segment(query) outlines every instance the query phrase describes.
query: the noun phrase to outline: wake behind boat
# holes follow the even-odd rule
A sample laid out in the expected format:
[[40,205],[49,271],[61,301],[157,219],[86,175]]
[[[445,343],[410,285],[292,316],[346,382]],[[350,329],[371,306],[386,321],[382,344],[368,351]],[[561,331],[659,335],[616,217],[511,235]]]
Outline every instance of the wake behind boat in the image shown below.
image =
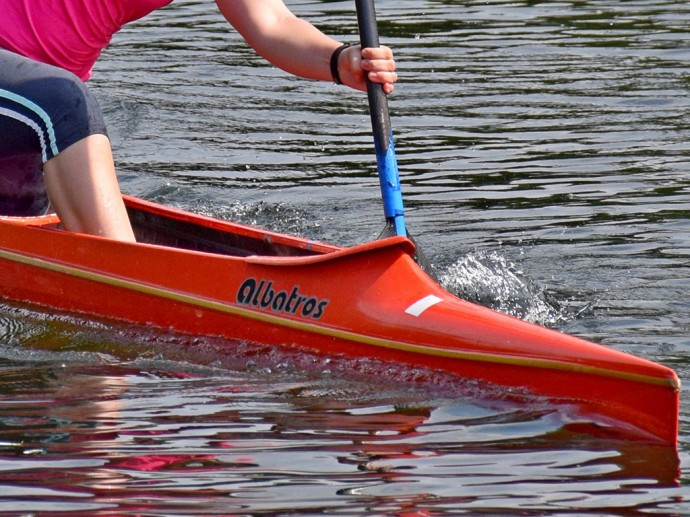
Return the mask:
[[523,391],[545,398],[558,407],[576,408],[577,417],[613,434],[675,445],[678,437],[679,381],[675,373],[665,366],[508,316],[459,299],[443,289],[413,261],[414,243],[401,235],[348,248],[344,248],[203,216],[130,197],[123,196],[139,242],[131,244],[61,230],[56,214],[33,217],[0,217],[0,266],[3,270],[0,295],[7,299],[117,320],[151,325],[184,333],[297,347],[311,352],[373,358],[434,369],[504,387],[506,392]]

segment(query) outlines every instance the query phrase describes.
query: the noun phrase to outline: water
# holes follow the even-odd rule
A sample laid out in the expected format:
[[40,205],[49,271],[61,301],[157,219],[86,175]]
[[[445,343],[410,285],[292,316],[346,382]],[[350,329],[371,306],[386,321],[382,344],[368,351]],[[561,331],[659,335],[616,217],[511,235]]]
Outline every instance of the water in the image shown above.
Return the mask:
[[[159,515],[679,515],[690,514],[690,407],[683,387],[679,450],[603,439],[565,429],[553,408],[516,406],[485,395],[483,388],[435,374],[368,361],[349,361],[238,343],[232,354],[219,354],[213,341],[2,305],[0,314],[0,511],[6,514]],[[382,41],[396,49],[402,78],[390,102],[410,229],[435,264],[447,289],[491,307],[669,365],[687,385],[690,374],[690,206],[688,101],[690,6],[672,1],[378,1]],[[375,239],[383,226],[364,96],[333,85],[294,79],[258,60],[207,2],[182,0],[121,32],[99,63],[92,83],[108,118],[124,192],[200,212],[347,245]],[[357,41],[352,2],[291,1],[291,8],[344,41]]]

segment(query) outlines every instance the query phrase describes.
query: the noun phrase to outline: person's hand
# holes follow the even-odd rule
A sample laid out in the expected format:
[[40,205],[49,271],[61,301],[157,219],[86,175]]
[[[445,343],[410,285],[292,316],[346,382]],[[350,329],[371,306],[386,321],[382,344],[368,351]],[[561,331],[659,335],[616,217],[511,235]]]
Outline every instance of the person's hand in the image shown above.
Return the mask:
[[386,95],[392,93],[394,89],[394,84],[397,80],[396,66],[391,49],[385,46],[381,46],[377,48],[368,48],[362,49],[359,45],[346,48],[340,55],[338,61],[339,72],[342,83],[359,90],[366,91],[366,83],[365,78],[367,73],[370,81],[381,84]]

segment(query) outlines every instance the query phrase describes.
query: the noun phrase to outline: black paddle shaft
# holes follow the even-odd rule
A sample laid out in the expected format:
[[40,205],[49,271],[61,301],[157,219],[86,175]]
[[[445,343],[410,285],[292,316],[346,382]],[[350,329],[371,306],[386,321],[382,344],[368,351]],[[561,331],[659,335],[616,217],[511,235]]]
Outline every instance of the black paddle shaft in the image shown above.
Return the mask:
[[[381,151],[384,155],[388,150],[392,133],[387,98],[380,84],[373,83],[367,79],[368,98],[373,132],[375,141],[381,146]],[[375,9],[373,0],[355,0],[361,44],[362,48],[376,48],[380,46]]]

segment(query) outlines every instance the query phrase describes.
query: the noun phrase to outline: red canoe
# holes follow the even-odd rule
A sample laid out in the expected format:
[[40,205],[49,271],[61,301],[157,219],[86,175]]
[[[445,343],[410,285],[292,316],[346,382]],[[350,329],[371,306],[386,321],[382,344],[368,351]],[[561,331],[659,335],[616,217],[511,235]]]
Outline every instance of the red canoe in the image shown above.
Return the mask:
[[159,327],[197,335],[220,336],[277,345],[293,345],[319,353],[374,358],[431,368],[532,393],[567,407],[577,407],[580,414],[605,429],[618,429],[627,435],[675,445],[678,437],[679,379],[668,367],[522,321],[461,300],[444,290],[418,267],[413,259],[414,245],[404,237],[392,237],[347,249],[205,217],[124,196],[139,243],[129,244],[59,230],[57,216],[0,218],[0,295],[7,299]]

